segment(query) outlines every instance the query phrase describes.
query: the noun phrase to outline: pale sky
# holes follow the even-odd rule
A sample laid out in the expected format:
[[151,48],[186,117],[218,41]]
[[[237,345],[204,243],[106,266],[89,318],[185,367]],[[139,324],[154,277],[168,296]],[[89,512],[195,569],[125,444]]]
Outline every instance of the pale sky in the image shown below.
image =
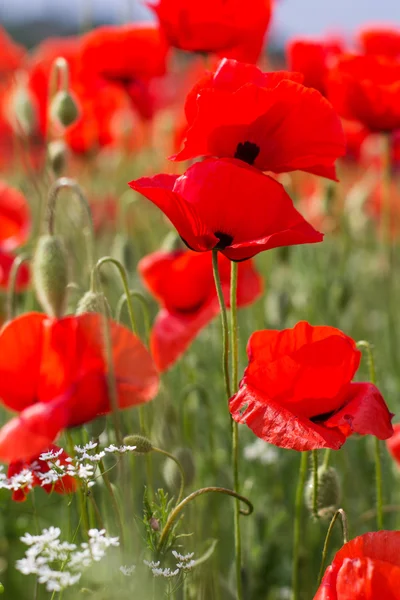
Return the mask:
[[[273,29],[277,35],[284,37],[296,34],[303,35],[321,35],[326,32],[341,32],[349,34],[362,25],[373,22],[400,24],[400,0],[276,0]],[[130,13],[132,16],[141,17],[146,13],[143,0],[0,0],[0,21],[16,20],[20,21],[42,16],[56,16],[60,19],[78,21],[79,15],[85,8],[92,10],[95,15],[107,20],[118,20]]]

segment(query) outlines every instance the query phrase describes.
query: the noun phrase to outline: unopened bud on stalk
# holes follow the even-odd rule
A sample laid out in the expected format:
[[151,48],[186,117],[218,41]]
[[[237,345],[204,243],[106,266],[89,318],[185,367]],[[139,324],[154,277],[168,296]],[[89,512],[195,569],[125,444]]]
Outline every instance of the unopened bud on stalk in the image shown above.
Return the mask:
[[62,140],[56,140],[49,143],[48,148],[48,153],[50,164],[54,173],[57,177],[61,176],[65,168],[67,159],[68,149],[66,143]]
[[[174,456],[182,466],[185,476],[185,485],[190,486],[194,480],[196,472],[192,451],[188,448],[177,448],[173,453]],[[179,488],[181,481],[181,477],[179,469],[176,463],[170,460],[166,460],[163,469],[163,476],[166,483],[172,490],[180,489]]]
[[[324,520],[330,520],[334,515],[339,505],[341,497],[341,491],[339,478],[336,469],[332,467],[326,467],[322,465],[318,469],[318,483],[317,508],[318,516]],[[313,476],[312,474],[307,483],[305,491],[305,501],[307,506],[311,513],[313,512],[313,495],[314,489]]]
[[[12,102],[14,113],[14,119],[16,120],[19,127],[27,136],[31,135],[35,130],[37,125],[37,116],[35,107],[25,85],[20,84],[13,95]],[[18,126],[17,128],[17,134],[18,132]]]
[[124,445],[130,446],[134,446],[136,447],[133,452],[136,454],[146,454],[153,451],[154,447],[150,440],[144,436],[140,435],[127,435],[123,441]]
[[107,421],[105,416],[100,416],[90,422],[85,424],[85,428],[89,435],[91,439],[97,439],[105,431],[106,427]]
[[112,314],[110,306],[106,297],[103,293],[94,292],[89,290],[84,295],[79,301],[77,306],[76,313],[78,315],[85,313],[100,313],[104,314],[110,319]]
[[48,235],[44,235],[39,238],[36,249],[33,261],[33,282],[37,297],[44,310],[51,316],[59,318],[63,315],[65,308],[67,295],[68,275],[68,264],[66,251],[63,242],[58,236]]
[[79,115],[79,111],[77,103],[69,91],[61,90],[56,93],[51,103],[50,110],[50,117],[52,122],[57,123],[65,127],[72,125],[77,119]]

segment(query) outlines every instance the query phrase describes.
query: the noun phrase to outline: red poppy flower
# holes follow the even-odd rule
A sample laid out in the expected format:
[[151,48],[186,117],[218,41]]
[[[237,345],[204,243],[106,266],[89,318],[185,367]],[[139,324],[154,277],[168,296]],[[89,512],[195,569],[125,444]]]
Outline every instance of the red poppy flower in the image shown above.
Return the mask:
[[327,569],[314,600],[398,600],[400,585],[400,531],[380,531],[365,534],[355,538],[343,546],[336,554],[332,563]]
[[[26,241],[29,233],[30,225],[30,217],[28,205],[24,196],[17,190],[9,186],[4,182],[0,181],[0,289],[5,289],[8,284],[9,276],[15,257],[11,252]],[[27,265],[22,265],[19,271],[16,283],[17,290],[21,291],[26,288],[29,282],[29,271]]]
[[9,37],[4,28],[0,26],[0,81],[6,78],[21,66],[27,51],[21,46],[17,44]]
[[241,161],[233,159],[211,159],[192,165],[183,176],[163,175],[142,178],[129,183],[130,187],[139,192],[161,209],[176,228],[180,236],[189,248],[198,252],[208,251],[214,248],[220,250],[228,259],[238,261],[248,259],[262,251],[277,247],[322,241],[323,236],[312,228],[297,211],[282,185],[275,180]]
[[30,486],[20,488],[13,491],[12,500],[19,502],[25,501],[30,489],[34,487],[42,487],[48,495],[54,491],[59,494],[69,494],[75,492],[77,488],[77,482],[75,478],[67,474],[58,477],[57,481],[46,483],[46,476],[52,469],[52,464],[59,465],[61,474],[61,469],[67,467],[71,464],[69,455],[62,449],[55,445],[51,445],[46,451],[46,453],[50,452],[57,457],[50,461],[44,458],[40,455],[25,461],[17,461],[10,464],[8,469],[7,476],[10,479],[23,471],[30,471],[32,478]]
[[339,114],[345,118],[361,121],[369,130],[377,132],[390,132],[396,129],[400,129],[400,61],[381,56],[367,56],[344,56],[338,60],[336,67],[330,73],[327,81],[328,91],[328,97]]
[[149,2],[150,7],[154,10],[165,33],[171,45],[184,50],[196,52],[217,53],[223,56],[231,56],[252,62],[256,62],[262,49],[263,41],[271,16],[271,0],[252,0],[251,5],[247,5],[241,0],[205,0],[201,2],[194,2],[190,0],[158,0],[158,2]]
[[365,29],[361,31],[359,37],[362,50],[365,54],[374,55],[383,55],[395,58],[400,56],[400,29],[394,29],[388,26],[389,27],[374,27]]
[[[205,87],[196,86],[191,95],[186,109],[189,116],[194,118],[188,131],[184,148],[172,159],[184,160],[200,156],[235,157],[261,170],[277,173],[302,170],[336,180],[334,162],[345,153],[345,141],[340,121],[329,102],[323,98],[319,92],[305,87],[297,82],[302,75],[283,72],[263,73],[255,66],[242,64],[229,60],[223,60],[212,79],[204,80]],[[192,104],[195,99],[196,107]]]
[[[111,411],[107,382],[108,370],[103,350],[102,331],[102,321],[99,314],[87,314],[67,317],[57,320],[38,313],[28,313],[6,324],[0,332],[0,396],[6,407],[20,413],[0,430],[0,460],[7,462],[25,460],[44,451],[53,441],[62,429],[80,425]],[[126,408],[151,400],[157,392],[158,378],[152,359],[142,344],[131,332],[114,322],[109,322],[119,409]]]
[[293,71],[299,72],[304,75],[304,85],[318,90],[321,94],[326,95],[326,86],[325,82],[327,74],[334,63],[337,56],[343,52],[342,43],[340,40],[322,40],[302,39],[295,38],[288,43],[286,51],[289,68]]
[[322,448],[339,449],[351,433],[370,434],[384,440],[392,435],[391,416],[378,389],[371,383],[351,383],[359,366],[361,354],[357,349],[354,341],[337,329],[325,326],[313,327],[305,322],[300,322],[294,328],[281,331],[258,331],[251,336],[247,348],[249,363],[237,393],[230,400],[230,410],[234,420],[247,425],[257,436],[274,445],[301,451]]
[[160,29],[154,25],[146,23],[137,23],[120,26],[105,26],[97,28],[83,36],[80,59],[83,70],[93,76],[99,76],[117,83],[125,84],[139,79],[146,79],[164,74],[166,70],[166,61],[168,46]]
[[[197,335],[219,312],[219,304],[215,289],[210,252],[201,254],[186,250],[178,250],[170,252],[159,251],[145,257],[139,263],[138,268],[145,285],[160,303],[162,308],[157,317],[151,333],[151,350],[157,367],[161,372],[170,367],[184,352]],[[237,301],[239,308],[252,303],[260,296],[262,289],[262,281],[255,269],[251,260],[238,264],[238,286]],[[230,261],[219,253],[218,262],[220,276],[226,303],[229,307],[230,271]]]
[[386,442],[388,450],[397,463],[400,464],[400,423],[395,423],[397,424],[393,424],[394,433]]

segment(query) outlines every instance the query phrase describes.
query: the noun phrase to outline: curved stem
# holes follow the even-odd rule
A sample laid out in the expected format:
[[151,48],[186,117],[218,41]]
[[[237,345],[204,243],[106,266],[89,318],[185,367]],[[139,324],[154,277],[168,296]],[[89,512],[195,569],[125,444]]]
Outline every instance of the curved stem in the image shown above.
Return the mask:
[[[129,295],[131,299],[135,298],[139,301],[142,307],[144,319],[145,330],[146,340],[148,341],[150,337],[151,324],[150,321],[150,313],[148,303],[146,299],[140,291],[129,290]],[[124,293],[120,298],[117,305],[116,312],[116,319],[119,323],[121,321],[122,311],[124,307],[128,300],[126,293]],[[132,319],[131,324],[132,326]]]
[[231,398],[231,389],[229,371],[229,340],[228,323],[227,312],[218,267],[218,250],[214,249],[212,251],[212,263],[215,285],[220,307],[223,338],[223,367],[225,386],[227,397]]
[[308,452],[302,452],[300,466],[298,482],[296,491],[295,504],[294,536],[293,545],[293,560],[292,583],[292,600],[299,600],[300,595],[299,582],[299,564],[300,552],[301,530],[302,513],[303,503],[303,495],[307,472],[308,456]]
[[185,474],[182,466],[179,460],[172,454],[162,449],[153,446],[153,451],[157,452],[169,458],[174,461],[178,468],[180,473],[180,485],[179,494],[176,503],[177,506],[181,502],[184,490],[185,482]]
[[179,515],[188,503],[200,496],[209,493],[219,493],[231,496],[238,499],[248,506],[248,510],[241,509],[240,513],[246,516],[250,515],[253,512],[254,508],[251,502],[246,498],[229,489],[220,487],[208,487],[195,491],[178,504],[170,514],[160,537],[158,548],[158,552],[162,551],[163,547],[174,524]]
[[[379,439],[376,436],[374,446],[375,468],[376,494],[376,506],[377,526],[381,531],[384,527],[383,516],[383,489],[382,470],[381,451]],[[370,380],[372,384],[376,385],[376,372],[372,346],[368,341],[362,340],[357,343],[357,347],[365,348],[367,352],[367,358],[369,370]]]
[[92,287],[95,286],[95,274],[100,271],[101,267],[105,264],[109,263],[114,265],[117,269],[121,278],[125,294],[128,310],[131,327],[133,332],[137,335],[137,325],[134,313],[132,300],[127,277],[125,269],[120,261],[109,256],[100,259],[96,264],[92,271]]
[[89,204],[79,184],[74,180],[66,177],[62,177],[52,184],[49,191],[47,205],[47,221],[48,231],[50,235],[54,235],[54,225],[56,205],[59,193],[62,189],[70,189],[78,200],[85,213],[88,227],[87,242],[87,252],[88,256],[89,270],[92,269],[95,260],[94,255],[94,238],[95,238],[92,214]]
[[19,271],[24,262],[28,261],[31,257],[27,254],[21,254],[17,256],[13,262],[10,272],[8,286],[7,291],[6,314],[7,321],[8,320],[14,319],[15,309],[16,285]]
[[312,510],[315,519],[319,519],[318,510],[318,454],[317,450],[312,450],[312,462],[313,484]]
[[[235,262],[231,262],[231,281],[230,288],[231,324],[230,328],[231,342],[232,374],[232,391],[235,393],[238,387],[238,334],[237,311],[237,296],[238,264]],[[240,509],[239,501],[236,500],[234,510],[234,526],[235,548],[236,570],[236,582],[237,596],[238,600],[242,600],[243,596],[242,586],[241,563],[242,556],[241,555]],[[233,471],[234,491],[238,494],[240,489],[239,480],[239,435],[238,424],[232,419],[231,423],[232,431],[232,465]]]
[[320,584],[323,576],[325,563],[330,539],[333,528],[336,521],[339,516],[341,517],[343,536],[343,542],[345,545],[348,541],[348,526],[346,514],[344,510],[340,508],[336,512],[333,517],[330,523],[325,540],[323,548],[321,564],[318,580],[318,587]]

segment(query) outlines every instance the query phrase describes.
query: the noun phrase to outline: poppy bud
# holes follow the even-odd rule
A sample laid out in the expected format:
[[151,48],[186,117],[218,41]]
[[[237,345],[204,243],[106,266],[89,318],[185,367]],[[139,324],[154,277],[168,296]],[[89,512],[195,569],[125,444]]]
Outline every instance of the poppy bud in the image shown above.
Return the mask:
[[68,267],[66,251],[63,242],[59,237],[50,235],[44,235],[39,238],[34,257],[33,264],[33,281],[38,300],[43,308],[50,316],[61,317],[64,311],[67,295],[68,273]]
[[111,308],[106,297],[103,293],[99,293],[88,290],[84,295],[79,301],[77,306],[76,313],[78,315],[85,313],[105,313],[106,316],[111,318],[112,315]]
[[89,423],[85,424],[85,428],[91,438],[96,439],[105,431],[106,427],[107,421],[105,416],[100,416],[95,419]]
[[[178,448],[173,453],[174,457],[178,460],[182,467],[185,475],[185,485],[190,487],[195,477],[196,471],[192,451],[188,448]],[[181,481],[181,477],[179,469],[175,462],[171,460],[166,460],[163,469],[163,476],[166,483],[173,490],[179,489]]]
[[[322,465],[318,469],[318,483],[317,508],[318,516],[325,520],[331,520],[339,505],[341,497],[340,483],[336,469],[332,467],[326,467]],[[313,476],[312,474],[306,486],[305,495],[306,504],[311,513],[313,511],[313,495],[314,487]]]
[[48,154],[50,163],[53,171],[58,178],[64,170],[66,165],[67,151],[67,146],[64,141],[60,140],[56,140],[49,143],[48,148]]
[[136,447],[134,451],[135,454],[146,454],[153,451],[153,445],[149,439],[141,435],[130,435],[125,437],[123,441],[124,445],[132,446]]
[[67,91],[58,91],[51,102],[50,111],[50,117],[52,122],[57,123],[65,127],[72,125],[77,119],[79,115],[79,111],[78,106],[72,95]]
[[36,110],[31,97],[24,85],[19,85],[12,98],[12,104],[15,117],[19,126],[28,137],[36,130],[37,120]]

